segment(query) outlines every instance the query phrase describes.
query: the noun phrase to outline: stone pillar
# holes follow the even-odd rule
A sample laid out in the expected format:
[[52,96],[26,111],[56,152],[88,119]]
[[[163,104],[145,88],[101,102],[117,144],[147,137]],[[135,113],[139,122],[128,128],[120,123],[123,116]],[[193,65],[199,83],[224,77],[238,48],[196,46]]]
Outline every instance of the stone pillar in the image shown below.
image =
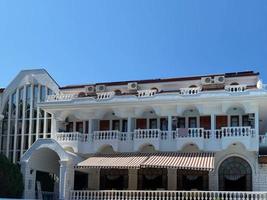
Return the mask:
[[168,117],[168,126],[169,138],[173,137],[172,136],[171,134],[172,128],[172,117],[170,114]]
[[137,190],[138,186],[138,170],[136,169],[129,169],[128,172],[128,190]]
[[92,168],[93,169],[89,169],[88,178],[88,186],[89,190],[99,190],[100,188],[100,169]]
[[59,184],[59,199],[68,199],[69,197],[69,193],[74,187],[74,170],[72,164],[68,161],[62,160],[64,161],[59,161],[60,165],[60,169]]
[[129,117],[127,119],[127,132],[131,132],[132,130],[132,119],[133,118]]
[[167,169],[168,171],[167,170],[168,184],[168,190],[177,190],[177,169]]
[[24,190],[23,195],[24,199],[35,199],[35,182],[34,178],[36,178],[32,175],[33,173],[33,169],[31,169],[28,162],[20,162],[21,166],[21,172],[23,176]]
[[214,114],[211,114],[211,133],[212,135],[210,136],[215,138],[216,137],[215,133],[216,125],[216,118]]

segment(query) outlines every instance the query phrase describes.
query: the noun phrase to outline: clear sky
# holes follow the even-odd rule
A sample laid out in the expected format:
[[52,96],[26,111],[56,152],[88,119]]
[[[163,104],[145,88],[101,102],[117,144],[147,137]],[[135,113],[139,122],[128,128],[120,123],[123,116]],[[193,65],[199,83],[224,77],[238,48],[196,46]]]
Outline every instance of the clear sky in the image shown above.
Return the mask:
[[71,84],[140,79],[194,75],[198,75],[210,73],[250,70],[260,71],[263,79],[267,84],[267,0],[41,0],[0,0],[0,86],[5,87],[21,69],[36,68],[45,68],[61,86]]

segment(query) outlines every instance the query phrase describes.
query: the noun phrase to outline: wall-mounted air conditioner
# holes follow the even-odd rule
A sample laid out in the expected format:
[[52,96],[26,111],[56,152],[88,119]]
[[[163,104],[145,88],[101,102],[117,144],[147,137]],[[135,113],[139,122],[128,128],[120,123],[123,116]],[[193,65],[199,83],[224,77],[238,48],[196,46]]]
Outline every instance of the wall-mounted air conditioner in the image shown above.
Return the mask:
[[214,84],[214,79],[213,81],[212,77],[202,77],[201,80],[201,84],[203,85],[207,85]]
[[95,87],[93,86],[86,86],[85,88],[85,92],[88,93],[94,93],[95,91]]
[[96,88],[96,92],[105,92],[106,90],[106,86],[104,85],[97,85]]
[[225,77],[223,76],[215,76],[214,79],[214,83],[217,84],[224,84],[225,82]]
[[128,90],[137,90],[138,88],[138,83],[136,82],[131,82],[129,83],[128,84]]

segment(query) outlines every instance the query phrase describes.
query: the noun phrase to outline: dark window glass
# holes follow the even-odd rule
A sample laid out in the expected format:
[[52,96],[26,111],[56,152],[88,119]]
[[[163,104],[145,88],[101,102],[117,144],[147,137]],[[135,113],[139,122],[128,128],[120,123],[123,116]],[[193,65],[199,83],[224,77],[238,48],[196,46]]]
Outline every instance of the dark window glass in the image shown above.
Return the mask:
[[239,126],[239,116],[231,116],[231,125],[232,127],[236,127]]
[[83,122],[76,122],[76,131],[82,133],[83,133]]
[[113,120],[112,123],[112,130],[120,130],[120,121],[118,120]]
[[149,128],[152,129],[157,129],[157,119],[149,119]]
[[197,128],[197,118],[195,117],[189,117],[189,128]]

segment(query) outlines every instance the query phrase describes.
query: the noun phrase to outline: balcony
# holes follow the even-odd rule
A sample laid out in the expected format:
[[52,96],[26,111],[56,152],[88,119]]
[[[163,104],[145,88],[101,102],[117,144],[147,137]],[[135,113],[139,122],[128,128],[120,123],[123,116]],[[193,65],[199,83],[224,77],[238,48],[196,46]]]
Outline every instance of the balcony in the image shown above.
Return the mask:
[[79,199],[88,200],[99,199],[103,200],[118,199],[124,199],[145,200],[149,200],[153,199],[162,200],[174,200],[178,199],[185,200],[217,200],[221,199],[228,200],[235,200],[239,199],[246,200],[262,200],[267,198],[267,192],[248,192],[226,191],[160,191],[162,190],[156,191],[150,191],[120,190],[122,191],[116,190],[92,191],[86,190],[79,190],[81,191],[74,190],[70,190],[70,199],[73,200]]
[[199,87],[194,87],[190,88],[181,88],[180,90],[180,94],[183,95],[195,95],[200,93],[201,92],[201,88]]
[[225,149],[234,144],[240,143],[249,150],[258,150],[258,144],[267,146],[267,140],[265,135],[260,136],[260,141],[256,134],[255,129],[246,126],[244,127],[222,127],[221,129],[213,130],[207,130],[203,128],[180,128],[173,131],[163,131],[159,129],[137,129],[132,132],[121,132],[117,130],[99,131],[95,131],[91,134],[84,134],[77,132],[67,133],[57,133],[54,138],[64,147],[72,147],[76,153],[79,151],[86,153],[92,153],[100,151],[104,146],[111,146],[115,152],[127,152],[140,151],[141,148],[146,145],[152,145],[156,151],[171,151],[182,150],[187,145],[195,145],[199,150],[212,151],[219,151]]
[[63,148],[69,147],[73,148],[74,152],[78,152],[80,149],[81,145],[89,142],[89,138],[87,134],[83,134],[78,132],[59,132],[61,133],[56,133],[54,137],[55,137],[55,141],[56,140],[60,143]]
[[247,86],[245,85],[228,85],[230,86],[225,86],[225,90],[228,92],[232,93],[236,93],[245,92],[247,88]]

